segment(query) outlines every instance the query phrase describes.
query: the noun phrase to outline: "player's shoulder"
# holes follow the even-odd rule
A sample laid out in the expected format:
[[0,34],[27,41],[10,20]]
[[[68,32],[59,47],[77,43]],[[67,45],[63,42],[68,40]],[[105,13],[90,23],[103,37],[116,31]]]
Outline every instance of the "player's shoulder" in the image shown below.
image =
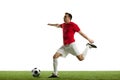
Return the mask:
[[62,23],[61,22],[60,27],[62,27],[66,24],[64,23]]
[[69,22],[72,24],[77,24],[74,22]]
[[77,24],[75,22],[71,22],[69,23],[76,26]]

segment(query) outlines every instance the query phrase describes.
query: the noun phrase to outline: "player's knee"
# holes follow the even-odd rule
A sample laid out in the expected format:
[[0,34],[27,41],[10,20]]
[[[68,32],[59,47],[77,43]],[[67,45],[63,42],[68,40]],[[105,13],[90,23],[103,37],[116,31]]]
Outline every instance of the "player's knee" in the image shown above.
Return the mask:
[[54,54],[53,59],[56,59],[57,57],[57,55],[55,55]]
[[53,57],[53,59],[55,59],[59,57],[59,54],[57,53],[55,53]]
[[83,61],[84,59],[83,58],[79,58],[79,61]]
[[79,61],[83,61],[84,59],[85,58],[81,55],[79,56],[77,56],[77,57]]

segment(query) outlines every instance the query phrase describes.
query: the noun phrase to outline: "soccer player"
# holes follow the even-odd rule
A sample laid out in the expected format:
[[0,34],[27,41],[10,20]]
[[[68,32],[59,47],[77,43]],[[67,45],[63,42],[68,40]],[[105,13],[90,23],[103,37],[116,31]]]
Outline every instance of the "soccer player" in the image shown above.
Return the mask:
[[[85,34],[84,34],[78,26],[78,25],[73,22],[71,22],[72,18],[72,15],[69,13],[65,13],[64,18],[64,23],[60,24],[48,24],[48,25],[57,27],[58,28],[62,28],[63,32],[63,44],[57,51],[54,55],[53,58],[53,67],[54,71],[50,77],[48,78],[57,78],[58,76],[58,71],[57,69],[58,61],[57,61],[60,56],[66,57],[69,53],[77,57],[79,61],[80,59],[80,61],[84,60],[85,56],[86,56],[87,52],[90,48],[98,48],[93,44],[91,44],[95,42],[91,39]],[[75,32],[77,32],[86,39],[87,39],[89,43],[86,44],[86,46],[85,50],[81,53],[79,51],[76,46],[74,36]]]

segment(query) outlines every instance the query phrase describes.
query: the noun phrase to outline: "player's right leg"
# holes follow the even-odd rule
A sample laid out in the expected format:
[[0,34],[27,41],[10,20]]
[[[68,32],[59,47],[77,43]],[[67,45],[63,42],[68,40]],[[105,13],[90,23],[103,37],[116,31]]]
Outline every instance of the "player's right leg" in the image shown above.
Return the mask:
[[77,57],[79,61],[83,61],[84,59],[84,58],[83,54],[78,55],[75,57]]
[[53,57],[53,67],[54,71],[50,77],[48,78],[57,78],[58,76],[58,70],[57,69],[58,63],[57,59],[61,56],[62,56],[62,54],[58,52],[56,52]]
[[93,44],[88,43],[87,42],[86,47],[82,54],[77,55],[77,57],[80,61],[84,60],[85,56],[86,56],[89,49],[93,48],[97,48],[97,46]]

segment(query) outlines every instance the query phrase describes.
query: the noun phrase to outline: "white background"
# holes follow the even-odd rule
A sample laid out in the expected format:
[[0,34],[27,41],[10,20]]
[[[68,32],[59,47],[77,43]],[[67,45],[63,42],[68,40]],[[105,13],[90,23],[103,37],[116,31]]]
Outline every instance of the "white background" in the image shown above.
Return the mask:
[[[99,47],[96,49],[91,49],[88,53],[85,60],[81,62],[77,60],[77,58],[73,56],[69,55],[65,58],[59,58],[59,62],[58,69],[61,70],[120,70],[120,39],[119,35],[120,33],[119,29],[120,25],[120,1],[118,0],[0,0],[0,70],[30,70],[35,67],[37,67],[42,70],[53,70],[52,61],[52,57],[53,55],[56,51],[62,44],[62,30],[60,29],[49,26],[46,25],[49,23],[63,23],[63,17],[65,12],[70,12],[73,16],[73,22],[77,23],[83,32],[95,41],[95,44]],[[75,37],[77,46],[82,53],[83,49],[84,51],[85,45],[88,41],[83,38],[78,34],[76,32]]]

